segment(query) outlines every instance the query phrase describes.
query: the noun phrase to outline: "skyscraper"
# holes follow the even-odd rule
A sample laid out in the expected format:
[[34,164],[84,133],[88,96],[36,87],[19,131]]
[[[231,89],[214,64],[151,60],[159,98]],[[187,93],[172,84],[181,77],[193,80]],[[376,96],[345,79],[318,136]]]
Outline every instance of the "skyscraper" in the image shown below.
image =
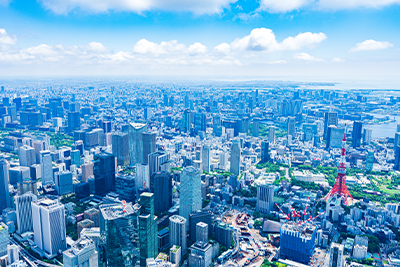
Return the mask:
[[287,122],[287,135],[293,136],[291,137],[294,138],[295,136],[295,117],[288,117]]
[[130,164],[129,153],[129,138],[128,133],[120,132],[114,132],[112,135],[112,151],[113,155],[117,158],[117,165],[122,166],[127,166]]
[[174,215],[169,218],[170,243],[170,246],[177,245],[175,246],[180,246],[182,249],[182,254],[186,254],[187,247],[186,240],[186,234],[187,220],[183,217],[178,215]]
[[36,158],[35,149],[32,147],[25,145],[18,148],[18,151],[20,166],[25,166],[29,167],[34,164],[36,164]]
[[231,150],[230,161],[230,172],[238,176],[239,176],[240,172],[240,165],[241,151],[239,141],[235,139],[236,140],[232,140]]
[[4,157],[0,156],[0,212],[1,214],[3,210],[11,205],[8,184],[9,178],[8,163]]
[[41,151],[40,154],[40,163],[41,167],[42,183],[44,185],[49,184],[54,182],[52,166],[52,160],[50,152],[50,151],[45,150],[47,151]]
[[130,123],[129,128],[129,148],[130,166],[134,166],[138,163],[143,163],[143,142],[142,133],[148,132],[147,131],[147,126],[146,124],[138,123]]
[[168,211],[172,206],[172,175],[168,172],[162,171],[161,171],[153,173],[154,189],[153,187],[152,192],[154,192],[154,208],[156,212],[160,212],[160,213]]
[[352,144],[353,148],[355,148],[360,147],[361,143],[362,133],[362,122],[360,121],[354,121],[353,125],[352,138]]
[[258,137],[259,135],[259,130],[260,124],[259,119],[253,119],[253,123],[252,134],[254,137]]
[[343,265],[343,260],[344,246],[343,244],[333,243],[332,242],[331,246],[329,262],[329,267],[342,267]]
[[148,163],[148,155],[155,152],[156,150],[156,133],[144,133],[142,134],[143,148],[143,159],[141,163],[149,164]]
[[265,163],[269,161],[270,160],[269,149],[269,142],[267,141],[262,141],[261,144],[261,163]]
[[206,114],[202,113],[195,113],[194,116],[194,125],[195,133],[198,133],[200,131],[206,132]]
[[275,132],[276,128],[274,126],[270,126],[269,129],[269,137],[268,139],[270,144],[274,144],[275,142]]
[[31,203],[37,200],[37,197],[32,192],[28,192],[20,196],[15,196],[15,203],[17,222],[18,230],[17,228],[17,233],[20,234],[30,231],[33,231],[32,214],[32,207]]
[[182,170],[181,176],[180,199],[180,204],[179,215],[186,219],[187,227],[189,226],[189,215],[193,212],[201,209],[202,207],[201,187],[201,183],[200,170],[190,166]]
[[7,255],[7,247],[9,243],[9,233],[7,225],[2,222],[0,222],[0,257]]
[[95,154],[94,159],[94,167],[93,171],[95,180],[95,191],[96,195],[103,196],[109,192],[115,190],[115,175],[116,171],[115,164],[115,157],[109,153],[103,152],[99,154]]
[[208,226],[208,236],[211,236],[212,232],[212,212],[209,210],[205,211],[204,209],[203,211],[199,210],[192,213],[189,217],[189,235],[190,239],[192,242],[196,242],[196,224],[200,222],[206,223]]
[[122,266],[126,267],[137,266],[140,260],[139,233],[139,228],[138,219],[140,211],[140,205],[138,204],[133,205],[127,202],[124,206],[122,203],[113,203],[113,204],[100,205],[100,218],[101,252],[100,265],[107,267],[118,267]]
[[64,250],[67,248],[66,239],[66,233],[65,216],[64,205],[52,200],[48,199],[41,199],[36,201],[32,202],[32,215],[34,235],[34,242],[40,249],[44,251],[47,258],[52,258],[57,255],[59,250]]
[[266,184],[262,184],[257,186],[257,211],[261,213],[268,214],[269,214],[272,209],[273,211],[274,199],[274,188],[276,188],[272,185]]
[[153,173],[159,171],[163,170],[162,165],[169,161],[170,157],[171,156],[167,153],[162,151],[159,151],[149,154],[149,172],[150,178],[152,177]]
[[200,222],[196,224],[196,242],[199,241],[208,242],[208,224],[207,224],[203,222]]
[[139,217],[140,235],[140,266],[146,266],[146,258],[156,258],[158,254],[158,237],[157,232],[158,222],[157,217],[154,216],[154,197],[153,193],[144,192],[140,195],[141,213]]
[[73,180],[73,176],[72,172],[68,171],[62,171],[54,173],[55,185],[58,195],[62,196],[68,194],[70,194],[74,192]]
[[150,188],[150,181],[149,170],[149,166],[150,165],[141,163],[136,165],[136,187],[141,189],[146,188]]
[[365,144],[369,144],[371,143],[372,133],[372,129],[364,129],[363,136],[363,143]]
[[184,119],[183,117],[184,125],[184,131],[186,132],[190,132],[191,128],[191,118],[192,114],[190,110],[188,109],[187,108],[184,112]]
[[338,114],[335,112],[327,112],[325,113],[324,124],[324,139],[327,140],[328,128],[328,127],[332,125],[337,126],[338,124]]
[[96,250],[96,246],[94,241],[90,237],[82,236],[71,245],[71,248],[63,252],[63,267],[98,267],[98,254]]
[[202,148],[202,171],[209,172],[210,172],[210,147],[206,145],[205,144]]
[[79,112],[68,112],[68,130],[70,133],[74,131],[75,130],[80,128],[80,116]]

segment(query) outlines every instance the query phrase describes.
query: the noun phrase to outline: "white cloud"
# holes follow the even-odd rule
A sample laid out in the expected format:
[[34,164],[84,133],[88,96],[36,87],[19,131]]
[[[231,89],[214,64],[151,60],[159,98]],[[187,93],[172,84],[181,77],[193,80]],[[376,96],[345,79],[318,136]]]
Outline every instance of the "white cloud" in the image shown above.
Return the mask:
[[1,29],[0,27],[0,45],[12,45],[16,43],[17,41],[16,37],[10,37],[7,33],[5,29]]
[[343,59],[338,57],[334,57],[336,58],[332,58],[331,62],[339,63],[347,61]]
[[214,50],[218,53],[224,55],[226,55],[230,53],[230,45],[227,43],[222,43],[213,48],[215,49]]
[[317,58],[313,56],[312,56],[307,53],[301,52],[303,53],[298,53],[294,55],[294,58],[297,59],[308,61],[324,61],[320,58]]
[[262,0],[260,3],[260,10],[268,11],[269,12],[274,13],[289,12],[295,10],[297,10],[303,7],[308,5],[314,1],[312,0]]
[[242,38],[238,38],[231,43],[232,50],[245,50],[262,51],[273,52],[278,51],[297,50],[301,49],[305,47],[312,47],[320,43],[328,37],[323,33],[314,33],[308,32],[299,34],[295,37],[289,37],[285,39],[282,43],[278,43],[276,39],[275,35],[271,29],[263,28],[257,28],[252,30],[250,34]]
[[400,0],[319,0],[317,3],[317,7],[320,9],[338,10],[345,9],[351,9],[363,7],[366,8],[379,8],[395,4],[400,4]]
[[79,9],[89,12],[98,13],[103,13],[111,10],[120,11],[125,11],[139,13],[152,10],[181,11],[188,11],[197,14],[207,14],[220,13],[232,3],[236,2],[238,0],[38,0],[43,4],[45,8],[49,9],[57,14],[66,14],[72,10]]
[[285,64],[288,62],[284,60],[275,60],[277,61],[268,62],[268,64]]
[[204,54],[208,51],[207,50],[206,46],[205,46],[198,42],[197,42],[192,45],[189,46],[188,51],[189,55],[193,56],[198,55]]
[[149,54],[158,55],[177,52],[182,52],[186,50],[186,46],[183,44],[178,43],[176,40],[174,40],[167,42],[164,41],[159,44],[149,41],[145,39],[140,39],[135,45],[133,49],[134,54],[135,53],[142,54]]
[[356,44],[357,45],[352,48],[351,47],[350,52],[369,51],[375,50],[379,50],[386,49],[393,46],[394,45],[389,42],[385,41],[377,41],[371,39],[367,40],[364,40],[366,41]]

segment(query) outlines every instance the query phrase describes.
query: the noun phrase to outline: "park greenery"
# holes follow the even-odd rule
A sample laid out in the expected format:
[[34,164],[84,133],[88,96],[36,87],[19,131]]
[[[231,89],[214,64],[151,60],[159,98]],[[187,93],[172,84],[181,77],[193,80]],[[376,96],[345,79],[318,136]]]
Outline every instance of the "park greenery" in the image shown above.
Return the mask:
[[[259,135],[260,137],[269,136],[269,129],[270,127],[264,124],[260,123],[259,126]],[[279,129],[281,128],[276,127],[275,130],[275,137],[278,138],[283,137],[287,135],[287,132],[283,130]],[[249,136],[252,136],[253,132],[253,124],[252,122],[249,126]]]

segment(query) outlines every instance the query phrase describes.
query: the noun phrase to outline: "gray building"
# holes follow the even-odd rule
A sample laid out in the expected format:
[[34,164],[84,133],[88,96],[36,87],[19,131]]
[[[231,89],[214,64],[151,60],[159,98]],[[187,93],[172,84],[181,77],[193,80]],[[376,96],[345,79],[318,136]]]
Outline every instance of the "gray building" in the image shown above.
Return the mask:
[[3,210],[11,205],[8,184],[9,179],[8,162],[2,157],[0,157],[0,212],[4,211]]
[[31,202],[36,201],[37,197],[31,191],[20,196],[15,196],[15,203],[17,222],[18,230],[17,228],[17,233],[20,234],[33,231],[32,214],[32,207]]
[[230,162],[230,172],[238,176],[239,176],[240,172],[241,154],[241,150],[239,140],[235,140],[237,139],[233,140],[232,139]]
[[185,218],[186,220],[187,227],[189,227],[189,215],[193,212],[201,209],[202,207],[201,187],[201,183],[200,170],[190,166],[191,167],[184,168],[181,174],[180,200],[179,215]]
[[147,126],[146,124],[138,123],[130,123],[129,126],[129,148],[130,166],[134,166],[138,163],[143,163],[143,138],[142,133],[146,133],[147,131]]
[[112,151],[113,155],[117,158],[117,165],[122,166],[129,166],[130,162],[129,155],[129,138],[128,133],[120,132],[116,132],[112,134]]

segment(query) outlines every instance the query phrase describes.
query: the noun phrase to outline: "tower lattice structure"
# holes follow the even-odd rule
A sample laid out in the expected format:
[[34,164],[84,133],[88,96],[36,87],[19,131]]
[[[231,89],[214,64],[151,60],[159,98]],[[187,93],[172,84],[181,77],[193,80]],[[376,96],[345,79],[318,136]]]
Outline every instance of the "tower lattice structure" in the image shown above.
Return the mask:
[[330,191],[323,199],[327,200],[333,196],[338,195],[342,198],[343,203],[346,205],[350,205],[350,202],[353,198],[350,193],[347,187],[345,177],[346,173],[345,162],[345,157],[346,149],[345,151],[346,139],[346,135],[345,133],[342,142],[341,157],[339,165],[337,172],[338,172],[335,183],[333,187]]

